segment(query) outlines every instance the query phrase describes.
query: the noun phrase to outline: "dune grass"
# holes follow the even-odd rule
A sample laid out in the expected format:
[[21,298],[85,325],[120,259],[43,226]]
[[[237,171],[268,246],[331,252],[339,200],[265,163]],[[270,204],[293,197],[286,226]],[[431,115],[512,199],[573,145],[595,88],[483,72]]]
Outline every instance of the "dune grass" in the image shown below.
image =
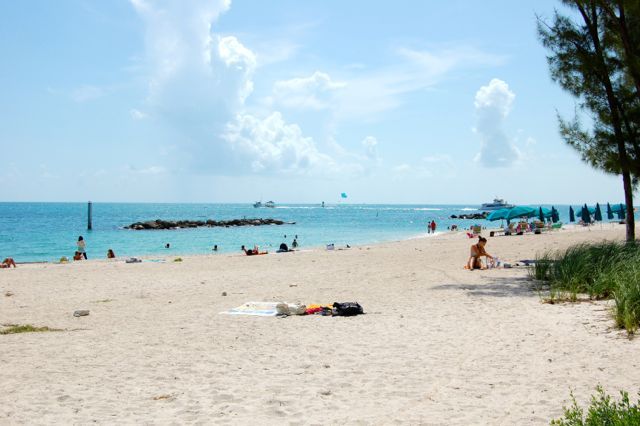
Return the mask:
[[640,325],[640,244],[632,243],[606,241],[597,243],[585,243],[572,246],[563,251],[549,252],[537,257],[535,267],[531,270],[532,278],[549,283],[549,292],[546,301],[552,303],[560,301],[577,301],[581,295],[586,295],[590,299],[615,299],[614,316],[618,326],[626,329],[629,334],[633,334]]
[[40,332],[48,332],[61,331],[63,330],[50,328],[45,326],[43,327],[36,327],[32,325],[28,324],[24,325],[10,324],[4,324],[5,329],[0,329],[0,335],[17,334],[21,333]]
[[630,401],[629,396],[627,392],[621,391],[621,399],[618,401],[613,400],[610,396],[605,393],[601,386],[596,387],[596,395],[592,395],[590,405],[585,412],[583,408],[579,406],[573,394],[571,394],[572,406],[564,408],[564,416],[560,418],[551,421],[551,425],[558,426],[599,426],[603,425],[620,426],[635,426],[640,425],[640,406],[638,402],[634,404]]

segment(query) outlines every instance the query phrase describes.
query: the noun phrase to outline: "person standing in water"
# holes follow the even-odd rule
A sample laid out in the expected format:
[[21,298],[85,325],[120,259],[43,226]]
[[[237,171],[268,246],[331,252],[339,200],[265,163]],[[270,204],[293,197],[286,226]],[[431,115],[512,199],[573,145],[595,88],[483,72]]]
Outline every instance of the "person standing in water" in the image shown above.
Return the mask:
[[431,233],[435,233],[436,229],[436,224],[434,220],[432,220],[430,225],[431,231]]
[[86,248],[86,244],[83,238],[83,236],[79,236],[78,238],[77,245],[77,252],[79,252],[85,260],[87,259]]

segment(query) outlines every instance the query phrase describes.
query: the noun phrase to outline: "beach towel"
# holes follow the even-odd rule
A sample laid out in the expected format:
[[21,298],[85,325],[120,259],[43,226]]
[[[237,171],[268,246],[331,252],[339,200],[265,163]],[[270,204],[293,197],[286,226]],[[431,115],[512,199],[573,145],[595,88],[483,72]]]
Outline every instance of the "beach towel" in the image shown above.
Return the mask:
[[228,311],[221,312],[220,314],[237,315],[262,316],[277,316],[300,315],[304,315],[306,311],[306,306],[299,304],[289,304],[285,302],[249,302]]

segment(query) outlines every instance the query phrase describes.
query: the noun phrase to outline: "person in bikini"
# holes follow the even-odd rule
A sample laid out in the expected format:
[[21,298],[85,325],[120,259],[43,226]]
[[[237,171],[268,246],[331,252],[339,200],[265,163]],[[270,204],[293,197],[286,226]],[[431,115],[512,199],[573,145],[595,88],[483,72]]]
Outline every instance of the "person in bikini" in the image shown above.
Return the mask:
[[5,258],[0,265],[0,268],[10,268],[12,265],[15,269],[16,268],[16,264],[14,260],[12,258],[8,257],[9,258]]
[[470,251],[470,256],[466,266],[466,269],[472,270],[477,269],[486,269],[482,262],[481,257],[484,256],[487,258],[487,262],[494,259],[491,255],[486,252],[485,247],[487,240],[483,237],[479,237],[478,243],[471,246]]

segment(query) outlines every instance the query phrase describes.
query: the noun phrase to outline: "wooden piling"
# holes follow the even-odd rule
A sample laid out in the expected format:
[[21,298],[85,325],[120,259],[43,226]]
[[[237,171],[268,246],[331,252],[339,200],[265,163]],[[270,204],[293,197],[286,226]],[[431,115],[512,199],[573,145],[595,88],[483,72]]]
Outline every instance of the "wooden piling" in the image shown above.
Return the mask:
[[87,228],[88,230],[92,230],[92,202],[89,201],[88,204],[88,221]]

